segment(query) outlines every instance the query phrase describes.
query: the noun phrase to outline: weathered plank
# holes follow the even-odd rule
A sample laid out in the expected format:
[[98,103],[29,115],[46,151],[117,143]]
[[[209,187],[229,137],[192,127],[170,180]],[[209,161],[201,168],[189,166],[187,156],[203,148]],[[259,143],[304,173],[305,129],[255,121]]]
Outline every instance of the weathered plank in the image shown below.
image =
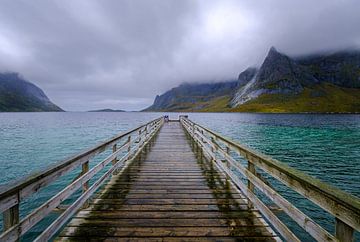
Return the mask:
[[[202,160],[197,159],[196,155],[191,147],[179,122],[172,122],[164,125],[155,140],[149,144],[149,151],[132,164],[121,176],[114,176],[92,201],[89,207],[78,212],[58,238],[66,240],[72,238],[77,240],[88,239],[94,236],[105,238],[126,238],[137,237],[149,239],[153,237],[186,238],[195,236],[212,239],[212,237],[256,239],[258,238],[276,240],[276,235],[264,220],[258,211],[248,210],[248,201],[244,195],[229,187],[224,176]],[[96,235],[92,232],[96,226]]]

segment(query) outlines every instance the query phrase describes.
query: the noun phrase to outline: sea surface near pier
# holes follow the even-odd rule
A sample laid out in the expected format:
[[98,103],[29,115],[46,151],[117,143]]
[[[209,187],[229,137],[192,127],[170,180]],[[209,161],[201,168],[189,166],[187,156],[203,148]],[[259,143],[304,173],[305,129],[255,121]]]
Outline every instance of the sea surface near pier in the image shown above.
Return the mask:
[[[238,142],[275,158],[291,166],[354,195],[360,198],[360,115],[342,114],[261,114],[239,113],[188,113],[190,119]],[[76,112],[63,112],[59,113],[0,113],[0,184],[2,185],[16,181],[59,161],[77,153],[121,132],[128,130],[164,114],[169,114],[172,119],[178,118],[179,113],[150,113],[134,112],[116,113],[100,112],[96,113]],[[272,180],[274,184],[282,194],[299,208],[331,232],[334,232],[334,219],[322,210],[286,187]],[[66,185],[74,174],[69,174],[36,195],[31,197],[21,204],[21,213],[22,217],[60,190]],[[280,215],[302,239],[308,238],[306,234],[286,216]],[[27,238],[32,238],[54,218],[50,216],[31,231]],[[99,159],[106,156],[105,152]],[[95,159],[92,164],[96,163]]]

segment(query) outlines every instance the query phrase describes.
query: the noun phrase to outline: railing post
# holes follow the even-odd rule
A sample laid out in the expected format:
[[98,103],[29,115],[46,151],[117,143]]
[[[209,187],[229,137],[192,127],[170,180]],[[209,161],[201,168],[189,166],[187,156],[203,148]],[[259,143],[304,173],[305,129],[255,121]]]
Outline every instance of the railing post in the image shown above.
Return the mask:
[[142,133],[141,128],[138,132],[138,141],[136,142],[140,143],[141,139],[141,135]]
[[[228,146],[226,146],[226,154],[229,155],[230,155],[230,147]],[[230,171],[230,165],[228,160],[226,160],[226,166]],[[229,181],[230,179],[229,175],[227,173],[226,175],[226,180]]]
[[[248,160],[248,165],[247,169],[253,174],[256,175],[256,171],[255,166],[253,163]],[[255,187],[253,183],[248,179],[248,189],[252,192],[254,193]],[[248,206],[249,208],[253,208],[253,204],[249,201],[248,202]]]
[[[113,153],[115,153],[117,149],[117,144],[114,144],[112,148]],[[115,157],[112,161],[112,165],[115,165],[116,164],[118,160],[117,161],[117,157]]]
[[[89,171],[89,161],[86,161],[86,162],[82,164],[82,172],[81,174],[83,175]],[[84,183],[82,189],[83,193],[87,191],[89,187],[89,181],[88,181]]]
[[15,225],[19,223],[19,204],[17,204],[12,207],[8,209],[3,212],[3,231],[5,231]]
[[339,239],[340,242],[349,242],[354,241],[354,229],[339,219],[337,218],[335,218],[335,235],[337,239]]
[[129,153],[131,149],[131,137],[129,134],[127,142],[128,143],[128,147],[127,152]]
[[211,137],[211,143],[212,141],[211,150],[214,154],[215,152],[215,147],[214,149],[215,144],[215,140],[214,137]]

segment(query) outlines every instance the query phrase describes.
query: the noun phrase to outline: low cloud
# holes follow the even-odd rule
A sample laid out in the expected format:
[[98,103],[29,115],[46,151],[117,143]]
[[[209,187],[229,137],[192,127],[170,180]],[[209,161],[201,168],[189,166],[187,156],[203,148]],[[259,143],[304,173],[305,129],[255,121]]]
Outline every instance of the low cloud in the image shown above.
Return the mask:
[[204,0],[192,1],[163,0],[85,1],[80,0],[68,1],[20,1],[4,0],[0,12],[0,71],[17,71],[28,79],[41,87],[55,103],[67,110],[86,110],[102,108],[111,108],[131,110],[139,110],[151,104],[154,96],[182,82],[216,81],[233,79],[248,66],[259,65],[271,46],[275,46],[280,50],[291,55],[298,55],[360,46],[359,14],[360,2],[355,0],[343,1],[328,0],[310,1],[265,0],[259,1]]

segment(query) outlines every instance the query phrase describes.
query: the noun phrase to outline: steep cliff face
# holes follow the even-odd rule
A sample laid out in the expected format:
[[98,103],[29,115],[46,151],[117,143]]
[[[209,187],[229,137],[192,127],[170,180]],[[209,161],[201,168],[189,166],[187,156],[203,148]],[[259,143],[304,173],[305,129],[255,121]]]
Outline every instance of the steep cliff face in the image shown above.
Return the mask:
[[255,74],[254,72],[252,79],[238,89],[231,102],[232,106],[240,105],[250,100],[254,99],[263,94],[297,94],[303,91],[304,86],[311,86],[320,82],[311,74],[307,68],[300,65],[287,56],[278,52],[274,47],[272,47],[260,68]]
[[321,82],[326,82],[334,84],[338,86],[350,88],[360,88],[360,51],[356,50],[350,51],[341,51],[333,54],[325,55],[315,55],[296,59],[298,63],[308,68],[312,75]]
[[40,88],[33,84],[27,81],[20,77],[18,73],[0,73],[0,112],[27,111],[63,111],[63,110],[51,102],[44,92]]
[[232,96],[237,89],[239,84],[238,81],[231,81],[227,82],[212,83],[198,84],[182,84],[179,86],[168,91],[161,95],[157,95],[152,105],[143,111],[176,111],[187,110],[194,111],[199,110],[205,108],[215,99],[223,97],[228,97]]

